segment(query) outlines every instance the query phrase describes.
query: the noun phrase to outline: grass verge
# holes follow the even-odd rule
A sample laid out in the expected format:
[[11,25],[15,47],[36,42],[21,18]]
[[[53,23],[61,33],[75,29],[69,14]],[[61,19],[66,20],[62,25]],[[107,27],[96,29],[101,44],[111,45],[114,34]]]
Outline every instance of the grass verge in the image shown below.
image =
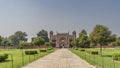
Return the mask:
[[[105,50],[103,50],[103,56],[100,56],[100,55],[94,55],[86,52],[86,51],[80,51],[79,49],[78,50],[75,50],[75,49],[69,49],[72,52],[79,56],[80,58],[84,59],[84,60],[97,67],[97,68],[120,68],[120,62],[119,61],[115,61],[113,60],[112,56],[111,56],[113,52],[118,52],[118,50],[114,50],[114,49],[105,49]],[[98,50],[99,51],[99,49],[94,49],[94,50]],[[88,49],[85,49],[85,50],[88,50]],[[92,49],[93,50],[93,49]]]
[[[21,67],[26,65],[40,58],[53,52],[54,50],[55,52],[55,49],[49,50],[48,50],[45,52],[40,52],[40,50],[38,49],[22,49],[24,50],[20,49],[13,49],[15,50],[11,49],[13,50],[2,50],[1,49],[0,54],[8,54],[9,55],[7,60],[3,62],[0,62],[0,68],[21,68]],[[25,51],[28,51],[26,50],[33,51],[31,50],[35,50],[39,53],[38,54],[32,55],[27,55],[26,56]]]

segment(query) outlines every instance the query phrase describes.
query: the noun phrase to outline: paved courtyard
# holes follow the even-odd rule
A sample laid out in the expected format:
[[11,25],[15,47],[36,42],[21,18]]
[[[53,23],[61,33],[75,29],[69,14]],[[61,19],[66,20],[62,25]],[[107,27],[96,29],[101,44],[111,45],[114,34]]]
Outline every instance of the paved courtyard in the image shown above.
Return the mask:
[[34,62],[29,64],[22,68],[95,68],[95,67],[86,62],[71,52],[67,49],[59,49],[53,53],[50,54]]

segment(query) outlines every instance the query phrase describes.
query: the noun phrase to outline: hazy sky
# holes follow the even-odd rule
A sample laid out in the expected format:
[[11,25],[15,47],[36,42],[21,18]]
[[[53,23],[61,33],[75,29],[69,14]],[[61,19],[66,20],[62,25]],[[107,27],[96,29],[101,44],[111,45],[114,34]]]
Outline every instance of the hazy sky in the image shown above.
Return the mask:
[[120,36],[120,0],[0,0],[0,35],[6,37],[10,36],[11,35],[15,32],[19,30],[26,32],[28,34],[28,38],[35,37],[38,32],[42,29],[46,29],[48,31],[52,30],[56,33],[57,32],[70,32],[70,33],[74,30],[76,30],[78,34],[82,29],[86,29],[89,34],[93,29],[96,24],[101,24],[106,26],[114,33]]

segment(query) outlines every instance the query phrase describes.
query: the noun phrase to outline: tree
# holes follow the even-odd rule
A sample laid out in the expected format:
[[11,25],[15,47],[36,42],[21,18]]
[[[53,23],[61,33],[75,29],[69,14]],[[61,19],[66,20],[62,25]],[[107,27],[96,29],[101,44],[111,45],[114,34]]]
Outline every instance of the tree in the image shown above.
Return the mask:
[[16,35],[11,35],[9,38],[12,46],[13,44],[14,46],[19,44],[19,42]]
[[47,43],[49,40],[48,36],[48,32],[46,30],[42,29],[41,31],[37,33],[37,37],[39,37],[39,36],[44,38]]
[[11,35],[9,38],[11,42],[12,45],[19,45],[19,42],[22,41],[27,41],[27,37],[26,39],[27,34],[26,33],[21,31],[18,31],[13,34],[15,35]]
[[4,37],[0,36],[0,45],[1,45],[3,38]]
[[54,46],[53,42],[49,42],[51,47],[55,47]]
[[49,47],[50,46],[50,42],[45,42],[45,45]]
[[113,47],[114,46],[118,46],[118,44],[115,40],[115,42],[112,42]]
[[117,41],[112,42],[112,45],[116,46],[120,46],[120,37],[119,37],[115,40]]
[[83,29],[80,34],[78,38],[78,42],[80,47],[85,48],[85,47],[89,47],[89,40],[87,34],[87,32]]
[[87,33],[85,29],[83,29],[79,35],[80,38],[83,34],[87,35]]
[[32,44],[39,46],[40,49],[40,46],[44,44],[45,42],[44,38],[40,37],[37,37],[32,40]]
[[24,46],[28,46],[30,44],[24,41],[20,41],[19,46],[19,48],[23,48]]
[[100,49],[101,55],[102,57],[102,47],[103,45],[107,45],[109,43],[113,41],[111,35],[112,37],[111,32],[112,31],[108,31],[110,30],[105,26],[101,25],[96,25],[93,31],[90,33],[90,37],[91,41],[93,41],[98,44],[100,44]]
[[3,38],[2,42],[1,40],[1,45],[5,46],[4,47],[4,48],[9,45],[10,45],[9,39],[7,38]]
[[71,41],[72,48],[73,47],[77,47],[77,40],[75,39]]
[[110,43],[111,45],[111,43],[116,41],[118,38],[117,39],[115,34],[111,34],[113,35],[110,35],[108,39],[108,43]]

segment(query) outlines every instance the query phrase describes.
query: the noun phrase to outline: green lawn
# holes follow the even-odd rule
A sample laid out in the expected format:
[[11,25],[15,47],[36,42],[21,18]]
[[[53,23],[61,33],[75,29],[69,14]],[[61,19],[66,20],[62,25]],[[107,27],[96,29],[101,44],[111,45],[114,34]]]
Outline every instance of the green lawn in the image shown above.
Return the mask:
[[[49,50],[46,51],[48,52],[40,52],[39,49],[26,49],[22,50],[18,49],[13,49],[15,50],[0,50],[0,54],[4,53],[9,54],[9,55],[8,59],[4,62],[0,62],[0,68],[20,68],[25,65],[38,59],[54,51],[55,51],[55,49]],[[27,50],[37,50],[38,52],[38,54],[34,55],[25,55],[25,54],[24,50],[25,52]],[[12,60],[13,57],[13,62]],[[23,56],[22,54],[23,53]]]
[[[81,51],[78,49],[79,50],[71,49],[69,50],[71,51],[85,60],[91,64],[96,66],[98,68],[120,68],[120,62],[118,61],[113,61],[112,56],[113,53],[118,53],[119,52],[120,54],[120,50],[118,49],[103,49],[103,57],[102,57],[99,55],[94,55],[90,54],[85,51],[86,52]],[[84,49],[87,50],[98,50],[99,52],[99,49]]]

